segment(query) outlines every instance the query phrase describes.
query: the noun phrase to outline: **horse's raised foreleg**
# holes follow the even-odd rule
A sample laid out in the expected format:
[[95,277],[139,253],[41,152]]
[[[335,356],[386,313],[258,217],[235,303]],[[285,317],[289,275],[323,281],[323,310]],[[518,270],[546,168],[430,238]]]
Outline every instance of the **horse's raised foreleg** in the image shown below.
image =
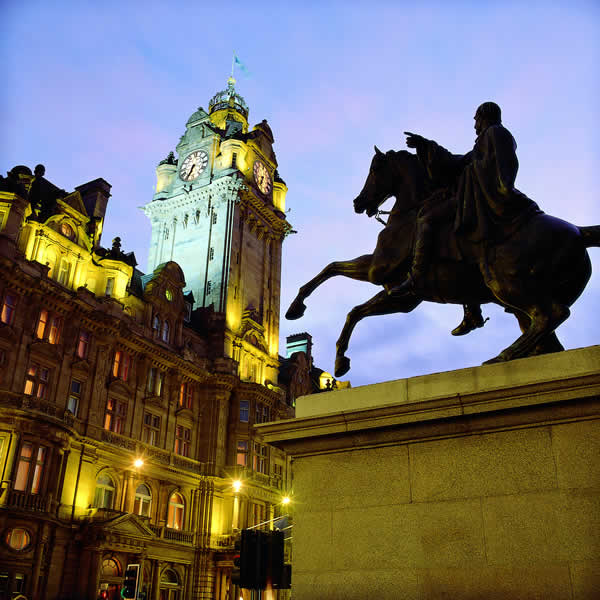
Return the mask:
[[363,281],[369,281],[369,270],[372,259],[371,253],[348,261],[338,261],[328,264],[321,272],[308,282],[300,287],[299,291],[296,297],[292,302],[285,316],[289,320],[293,320],[302,317],[306,309],[304,301],[315,289],[330,278],[336,276],[344,276],[353,279]]
[[367,302],[355,307],[348,313],[346,321],[336,345],[335,376],[339,378],[345,374],[350,368],[350,360],[344,355],[347,349],[352,332],[359,321],[368,316],[391,314],[399,312],[408,313],[415,309],[423,300],[403,295],[396,295],[383,291],[376,295]]

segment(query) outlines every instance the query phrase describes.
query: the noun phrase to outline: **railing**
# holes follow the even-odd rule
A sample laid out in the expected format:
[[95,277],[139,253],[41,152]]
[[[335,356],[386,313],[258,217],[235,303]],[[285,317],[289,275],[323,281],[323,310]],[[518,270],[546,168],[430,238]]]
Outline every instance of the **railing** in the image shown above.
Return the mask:
[[194,541],[194,532],[170,528],[163,525],[148,524],[148,526],[158,538],[174,542],[192,545]]
[[95,438],[107,443],[132,452],[137,456],[143,456],[148,462],[157,463],[164,466],[183,469],[187,470],[199,475],[215,475],[215,470],[214,465],[210,463],[203,463],[190,458],[184,457],[152,445],[146,444],[132,438],[96,427],[92,427],[89,433]]
[[47,512],[49,501],[49,497],[40,496],[14,490],[10,490],[7,501],[6,508],[26,510],[40,512]]
[[233,548],[235,543],[236,537],[238,537],[234,534],[223,534],[219,535],[214,535],[212,538],[212,546],[223,549],[224,548]]

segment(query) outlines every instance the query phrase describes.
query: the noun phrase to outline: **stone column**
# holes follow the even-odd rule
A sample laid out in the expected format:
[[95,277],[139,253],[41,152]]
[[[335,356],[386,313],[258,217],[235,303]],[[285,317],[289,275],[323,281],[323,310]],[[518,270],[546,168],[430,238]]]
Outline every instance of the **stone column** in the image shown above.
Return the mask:
[[99,580],[101,572],[102,550],[92,550],[91,557],[89,574],[88,585],[88,598],[96,599],[99,584]]
[[153,561],[152,586],[150,592],[150,596],[149,600],[159,600],[160,596],[160,574],[162,563],[161,561]]

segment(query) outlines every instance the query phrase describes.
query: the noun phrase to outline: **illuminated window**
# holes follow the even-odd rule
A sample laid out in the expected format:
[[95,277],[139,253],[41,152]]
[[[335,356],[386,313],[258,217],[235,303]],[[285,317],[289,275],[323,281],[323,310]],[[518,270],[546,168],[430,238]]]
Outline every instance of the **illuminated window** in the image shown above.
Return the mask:
[[174,452],[180,456],[189,457],[190,453],[191,439],[191,430],[187,428],[177,424],[175,434],[175,439]]
[[255,442],[254,444],[254,448],[253,467],[254,471],[265,474],[268,474],[268,451],[266,446]]
[[75,416],[77,416],[80,403],[81,394],[82,388],[82,382],[74,379],[71,379],[71,387],[67,405],[67,409]]
[[39,339],[45,339],[52,344],[59,344],[62,325],[62,319],[57,315],[51,314],[45,309],[41,309],[36,326],[36,337]]
[[101,474],[97,477],[96,484],[94,502],[94,507],[101,508],[112,509],[113,507],[115,492],[115,486],[113,480],[106,474]]
[[71,266],[67,260],[63,258],[60,262],[59,270],[57,280],[61,285],[67,286],[69,281],[69,277]]
[[237,456],[236,465],[247,466],[248,444],[248,440],[238,440],[237,445]]
[[155,315],[153,321],[153,330],[155,331],[157,335],[160,333],[161,327],[161,321],[158,315]]
[[13,294],[5,294],[3,301],[1,315],[0,320],[4,323],[10,325],[12,322],[14,317],[17,301],[17,296]]
[[14,528],[8,530],[5,537],[5,541],[8,546],[14,550],[20,551],[26,548],[30,545],[31,541],[31,536],[27,530],[22,528]]
[[112,296],[114,290],[115,278],[113,277],[108,277],[106,281],[105,295],[108,296]]
[[119,562],[114,558],[109,558],[102,561],[102,574],[103,578],[108,577],[121,577],[121,567]]
[[147,388],[147,392],[151,395],[156,396],[160,396],[162,392],[162,388],[164,379],[164,372],[155,367],[151,367],[148,373]]
[[148,444],[155,446],[158,446],[160,433],[160,417],[147,412],[144,414],[143,437],[143,441]]
[[112,372],[113,377],[123,379],[121,380],[127,381],[131,364],[131,356],[127,353],[118,349],[115,353]]
[[246,400],[240,400],[239,418],[240,422],[245,422],[247,423],[249,419],[249,402]]
[[90,336],[89,332],[84,330],[80,330],[78,342],[77,347],[77,356],[82,359],[87,358],[89,347],[90,340]]
[[120,434],[123,432],[124,428],[127,410],[127,404],[109,397],[106,407],[104,422],[104,429],[116,433]]
[[162,339],[163,341],[168,343],[169,341],[169,337],[170,329],[168,321],[165,320],[163,324],[162,331]]
[[40,398],[45,398],[47,395],[50,376],[50,370],[35,363],[31,363],[28,369],[25,380],[24,393],[27,395],[34,396]]
[[46,463],[48,448],[29,442],[23,442],[21,446],[19,457],[17,464],[14,486],[14,490],[36,494],[40,493],[41,487],[43,482],[44,468]]
[[192,409],[193,403],[193,387],[191,383],[187,382],[183,382],[180,387],[179,404],[180,407],[188,409]]
[[179,530],[183,529],[184,525],[184,519],[185,507],[183,497],[178,493],[174,493],[169,497],[167,523],[167,527]]
[[144,484],[140,484],[136,490],[135,496],[134,507],[134,514],[147,517],[150,516],[151,499],[151,493],[149,488]]

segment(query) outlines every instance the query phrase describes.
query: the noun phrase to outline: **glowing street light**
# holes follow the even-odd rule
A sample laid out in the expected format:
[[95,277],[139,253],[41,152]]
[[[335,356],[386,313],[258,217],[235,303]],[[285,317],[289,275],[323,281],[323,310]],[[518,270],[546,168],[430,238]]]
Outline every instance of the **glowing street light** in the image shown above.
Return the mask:
[[282,499],[281,503],[284,505],[288,505],[289,504],[291,500],[289,496],[284,496]]
[[144,461],[140,458],[137,458],[134,462],[134,466],[135,468],[139,468],[143,466],[144,465]]
[[239,492],[242,486],[242,482],[239,480],[234,480],[232,483],[232,487],[235,493]]

